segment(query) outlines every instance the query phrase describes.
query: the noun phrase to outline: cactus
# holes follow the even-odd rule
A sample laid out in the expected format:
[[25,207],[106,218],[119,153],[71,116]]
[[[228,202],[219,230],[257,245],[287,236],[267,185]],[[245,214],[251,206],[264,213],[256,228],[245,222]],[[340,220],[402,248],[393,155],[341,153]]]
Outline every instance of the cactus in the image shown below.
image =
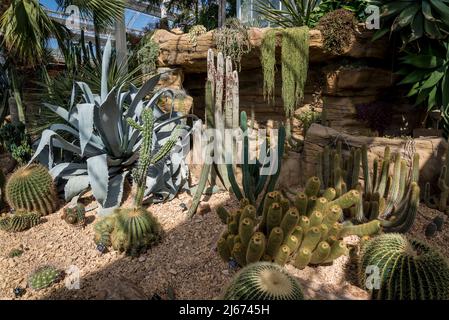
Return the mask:
[[[341,240],[345,235],[357,235],[362,236],[375,234],[381,230],[380,220],[374,220],[368,223],[350,227],[344,227],[339,221],[343,213],[338,203],[343,203],[348,206],[354,205],[359,197],[350,196],[358,192],[351,190],[340,199],[334,199],[329,204],[325,198],[317,198],[311,194],[310,198],[303,193],[298,193],[292,204],[279,192],[275,191],[268,193],[265,199],[261,219],[256,218],[255,207],[251,205],[247,205],[243,208],[224,213],[216,212],[221,216],[227,216],[226,222],[227,228],[218,241],[216,249],[224,261],[234,260],[241,266],[260,261],[274,262],[282,266],[293,258],[296,268],[303,268],[310,263],[317,264],[331,262],[349,251]],[[312,209],[319,209],[323,211],[314,210],[308,217],[306,212],[307,203],[315,203]],[[298,206],[304,212],[301,216],[298,210]]]
[[[360,148],[351,148],[347,157],[343,157],[341,141],[333,150],[327,145],[319,156],[317,172],[326,173],[328,178],[324,180],[320,194],[330,201],[328,205],[336,204],[335,200],[329,200],[333,195],[332,187],[339,199],[338,205],[343,209],[346,217],[350,217],[351,221],[355,223],[364,223],[371,220],[380,219],[385,232],[408,232],[415,220],[418,201],[415,196],[419,189],[417,185],[419,174],[419,155],[414,153],[412,162],[409,169],[406,161],[398,154],[391,154],[389,147],[385,148],[383,160],[375,159],[373,163],[373,174],[370,173],[368,158],[368,149],[365,144]],[[344,203],[347,199],[351,204],[356,196],[357,191],[359,199],[355,206],[351,207]],[[345,186],[355,190],[345,194]],[[364,182],[359,182],[360,171],[362,171]],[[430,187],[427,187],[425,194],[429,193]],[[445,187],[440,178],[441,188]],[[390,174],[390,166],[394,167]],[[447,190],[449,195],[449,187]]]
[[35,226],[40,223],[40,213],[34,212],[27,212],[23,210],[15,211],[15,214],[1,218],[0,219],[0,229],[4,231],[11,232],[20,232],[31,228]]
[[438,192],[435,194],[431,195],[431,185],[428,181],[425,186],[424,199],[426,205],[430,208],[437,209],[440,211],[447,213],[449,212],[448,202],[449,194],[449,174],[448,170],[449,166],[449,147],[446,151],[445,156],[444,163],[441,169],[437,184]]
[[359,278],[362,285],[366,283],[368,275],[366,272],[368,266],[378,266],[381,275],[379,288],[375,288],[371,290],[372,298],[386,300],[445,300],[449,299],[449,267],[445,258],[437,251],[431,247],[415,239],[407,239],[404,235],[393,233],[389,233],[374,238],[366,242],[362,245],[359,264]]
[[0,211],[3,208],[4,204],[4,189],[6,181],[6,178],[4,174],[2,169],[0,169]]
[[[230,168],[223,163],[227,152],[234,154],[234,150],[227,150],[226,147],[230,143],[226,140],[225,133],[225,129],[236,129],[239,125],[239,82],[237,70],[233,70],[230,56],[225,58],[221,52],[218,53],[216,64],[213,50],[209,49],[207,59],[207,80],[205,88],[205,120],[207,128],[214,128],[219,131],[223,141],[214,141],[214,150],[209,149],[205,151],[211,156],[214,151],[213,159],[219,159],[218,163],[205,163],[202,168],[200,178],[188,215],[193,216],[196,212],[201,196],[205,190],[208,179],[215,183],[213,177],[217,175],[226,189],[231,190],[231,182],[228,176]],[[237,193],[236,195],[240,200],[243,196]],[[234,192],[238,192],[233,186]]]
[[86,219],[85,214],[86,211],[84,205],[80,204],[82,203],[77,203],[76,205],[72,206],[68,206],[63,209],[63,214],[62,212],[61,219],[62,219],[69,224],[74,225],[78,227],[85,227],[86,223]]
[[6,198],[9,205],[16,210],[23,209],[29,211],[36,211],[43,215],[52,213],[56,210],[57,204],[57,199],[56,192],[51,175],[45,167],[37,164],[31,164],[31,165],[21,167],[13,173],[6,184],[5,193]]
[[48,287],[62,279],[63,273],[59,270],[52,266],[42,266],[33,272],[28,278],[28,284],[32,289],[37,290],[43,289]]
[[301,287],[295,278],[290,275],[281,267],[276,264],[265,262],[260,262],[249,265],[241,270],[234,278],[226,289],[223,298],[225,300],[303,300],[304,298]]
[[437,230],[437,225],[435,223],[431,222],[426,226],[425,232],[425,236],[428,238],[432,237],[436,234]]

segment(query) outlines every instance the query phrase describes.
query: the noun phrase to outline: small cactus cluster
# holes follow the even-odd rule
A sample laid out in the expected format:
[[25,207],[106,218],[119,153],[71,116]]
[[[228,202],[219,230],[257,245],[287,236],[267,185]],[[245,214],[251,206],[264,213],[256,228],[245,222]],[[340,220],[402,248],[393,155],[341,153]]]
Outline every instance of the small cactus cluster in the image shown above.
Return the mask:
[[222,207],[217,208],[217,213],[222,221],[227,224],[227,228],[221,236],[217,244],[218,252],[224,261],[234,260],[241,266],[260,261],[274,262],[282,266],[293,258],[293,265],[299,269],[303,269],[310,264],[317,264],[330,263],[339,257],[349,252],[342,238],[349,235],[357,235],[362,236],[376,234],[382,229],[378,220],[354,226],[350,224],[343,225],[339,222],[343,214],[342,209],[348,208],[354,205],[360,196],[357,190],[351,190],[335,199],[335,190],[326,190],[325,195],[328,197],[317,197],[320,190],[320,181],[317,177],[313,177],[308,180],[305,191],[297,194],[292,205],[280,192],[275,191],[268,193],[265,199],[261,217],[257,217],[256,208],[245,199],[242,200],[240,209],[229,212]]
[[111,246],[116,250],[126,252],[133,256],[136,256],[158,241],[161,234],[161,229],[158,223],[151,213],[143,208],[118,208],[109,216],[105,217],[95,224],[95,243],[106,247]]
[[436,233],[440,231],[442,231],[444,223],[444,217],[440,215],[438,215],[426,226],[425,231],[425,236],[429,238],[435,236]]
[[52,266],[42,266],[34,271],[28,278],[28,284],[32,289],[37,290],[44,289],[61,280],[62,276],[63,276],[63,272]]
[[265,262],[257,262],[249,265],[239,271],[226,289],[223,298],[225,300],[304,300],[303,292],[299,284],[295,278],[286,272],[283,268],[276,264]]
[[444,164],[441,169],[437,185],[438,190],[435,194],[431,194],[431,185],[428,181],[425,186],[424,197],[425,204],[430,208],[437,209],[442,212],[449,214],[449,208],[448,204],[449,194],[449,147],[445,154]]
[[55,212],[57,205],[57,194],[51,176],[46,168],[37,164],[33,164],[21,167],[12,174],[6,185],[5,193],[8,204],[16,210],[23,209],[29,211],[38,211],[41,215],[45,215]]
[[72,225],[82,228],[86,225],[86,220],[85,213],[86,211],[84,205],[80,203],[75,204],[77,205],[72,206],[70,205],[64,208],[62,213],[61,218],[69,224]]
[[12,214],[5,217],[0,218],[0,230],[8,232],[20,232],[31,228],[35,226],[40,223],[41,217],[40,213],[34,212],[28,212],[24,210],[20,210]]
[[[348,157],[343,157],[342,144],[340,140],[332,150],[328,145],[324,147],[323,151],[318,155],[317,174],[323,183],[322,188],[335,188],[337,197],[348,189],[354,189],[360,192],[360,200],[354,207],[345,210],[345,216],[349,216],[352,221],[360,223],[376,219],[380,220],[385,232],[397,232],[404,233],[408,231],[414,223],[419,205],[420,189],[418,185],[419,173],[419,155],[414,153],[411,165],[399,154],[392,155],[389,146],[385,148],[383,160],[373,159],[371,175],[368,157],[368,150],[366,144],[359,148],[351,148]],[[363,178],[363,185],[360,179],[361,174]]]
[[449,266],[446,260],[439,252],[425,244],[415,239],[407,239],[404,235],[393,233],[388,233],[374,238],[362,244],[359,265],[359,273],[360,285],[367,288],[367,282],[373,277],[368,278],[374,265],[379,269],[380,283],[370,283],[369,288],[373,288],[371,291],[373,299],[390,300],[445,300],[449,299]]

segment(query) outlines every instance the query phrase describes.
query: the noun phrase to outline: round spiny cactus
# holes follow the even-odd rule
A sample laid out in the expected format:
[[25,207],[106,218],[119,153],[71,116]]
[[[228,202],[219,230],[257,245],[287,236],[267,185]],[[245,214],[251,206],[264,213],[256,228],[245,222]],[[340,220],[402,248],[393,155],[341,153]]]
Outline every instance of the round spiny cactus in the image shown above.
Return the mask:
[[20,232],[26,230],[35,226],[40,223],[40,214],[36,212],[31,212],[29,213],[23,210],[19,210],[13,215],[1,218],[0,219],[0,229],[5,231],[12,232]]
[[43,215],[49,214],[55,211],[57,204],[57,199],[56,192],[51,175],[45,167],[37,164],[32,164],[28,166],[23,166],[13,173],[6,184],[5,193],[8,204],[16,210],[23,209],[30,211],[36,211]]
[[69,224],[78,226],[79,227],[84,227],[86,223],[85,210],[86,212],[85,207],[80,203],[78,203],[74,206],[68,206],[63,209],[63,214],[62,212],[61,218]]
[[372,295],[373,299],[389,300],[414,300],[449,299],[449,266],[443,256],[438,252],[424,243],[414,239],[408,239],[403,235],[391,233],[379,236],[363,243],[361,251],[359,266],[359,276],[362,287],[366,285],[369,279],[370,274],[369,270],[376,265],[379,269],[380,283],[372,283]]
[[224,297],[225,300],[304,300],[301,288],[297,280],[287,273],[283,268],[276,264],[267,262],[259,262],[251,264],[240,270],[226,290]]
[[159,224],[150,212],[143,208],[119,208],[114,211],[113,215],[115,222],[110,235],[111,243],[114,249],[121,251],[125,251],[134,255],[149,247],[160,238],[161,229]]
[[34,271],[28,278],[28,283],[31,288],[35,290],[39,290],[48,287],[54,283],[60,281],[62,274],[62,272],[56,268],[52,266],[43,266]]

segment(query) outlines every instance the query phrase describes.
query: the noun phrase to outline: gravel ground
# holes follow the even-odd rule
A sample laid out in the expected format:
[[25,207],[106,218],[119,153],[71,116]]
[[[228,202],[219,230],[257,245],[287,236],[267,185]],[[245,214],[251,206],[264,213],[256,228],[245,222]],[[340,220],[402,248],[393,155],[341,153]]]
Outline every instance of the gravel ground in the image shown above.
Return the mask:
[[[191,197],[187,194],[182,194],[169,203],[152,205],[151,210],[158,219],[164,230],[163,241],[136,259],[114,251],[101,254],[97,251],[93,242],[93,223],[95,219],[95,210],[88,213],[88,224],[83,230],[66,224],[57,213],[45,217],[45,222],[29,230],[19,233],[10,233],[0,232],[0,299],[15,299],[13,289],[19,286],[25,288],[27,284],[27,276],[38,267],[49,263],[65,271],[75,265],[80,271],[80,290],[66,289],[65,282],[69,277],[49,288],[37,291],[27,288],[25,294],[17,299],[93,299],[116,298],[151,298],[156,294],[163,299],[171,298],[173,292],[176,299],[212,299],[218,296],[236,271],[229,269],[227,264],[221,261],[215,250],[215,243],[224,227],[214,212],[214,208],[221,203],[229,207],[237,207],[237,201],[229,197],[228,193],[216,193],[208,201],[213,211],[189,220],[181,207],[181,203],[188,203]],[[369,294],[354,285],[354,266],[349,257],[342,257],[329,266],[308,267],[300,271],[291,266],[286,267],[302,284],[307,298],[314,299],[367,299]],[[24,252],[20,257],[8,258],[8,253],[15,248],[23,248]],[[349,242],[356,242],[356,239],[348,239]]]

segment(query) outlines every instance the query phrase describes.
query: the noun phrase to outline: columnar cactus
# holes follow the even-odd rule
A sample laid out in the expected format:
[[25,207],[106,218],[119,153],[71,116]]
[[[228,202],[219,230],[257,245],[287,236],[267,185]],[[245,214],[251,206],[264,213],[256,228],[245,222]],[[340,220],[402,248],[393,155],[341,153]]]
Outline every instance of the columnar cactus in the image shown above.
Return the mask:
[[79,227],[84,227],[86,223],[86,219],[85,214],[86,210],[84,206],[80,203],[75,204],[77,205],[70,205],[64,208],[62,213],[61,218],[69,224],[78,226]]
[[378,287],[373,286],[371,291],[373,299],[392,300],[428,300],[432,299],[443,300],[449,299],[449,266],[446,259],[438,252],[431,247],[415,239],[408,239],[404,236],[399,234],[392,233],[379,236],[363,243],[360,256],[359,269],[360,286],[365,287],[370,274],[369,267],[376,266],[379,268],[380,282]]
[[28,284],[33,290],[38,290],[49,287],[51,285],[61,280],[63,273],[55,267],[51,266],[43,266],[34,271],[28,278]]
[[40,223],[41,218],[40,213],[36,212],[29,212],[22,210],[18,210],[12,215],[0,218],[0,229],[4,231],[11,232],[19,232],[24,231],[33,227]]
[[52,213],[56,210],[57,204],[57,197],[52,178],[47,169],[41,165],[35,164],[21,167],[12,174],[6,185],[5,193],[8,204],[13,208],[17,210],[22,209],[29,211],[36,211],[44,215]]
[[[325,197],[330,193],[329,188],[335,189],[335,195],[339,196],[349,188],[359,191],[360,197],[356,205],[350,208],[342,206],[345,211],[345,216],[350,216],[353,222],[361,223],[379,218],[386,232],[407,232],[411,227],[415,219],[416,209],[419,204],[419,199],[416,195],[419,191],[418,181],[419,175],[419,155],[414,153],[412,162],[409,167],[406,160],[398,154],[392,155],[389,147],[385,148],[384,156],[382,162],[377,159],[373,160],[371,175],[368,159],[368,150],[366,144],[359,148],[352,148],[347,157],[343,156],[342,145],[340,141],[333,150],[327,145],[318,157],[317,171],[323,183],[320,193]],[[358,179],[362,172],[364,182]]]
[[426,205],[431,208],[436,209],[440,211],[448,213],[449,211],[448,203],[449,193],[449,147],[445,154],[444,164],[441,169],[437,185],[438,190],[435,194],[431,195],[431,185],[428,181],[425,186],[424,199]]
[[223,298],[226,300],[304,300],[304,298],[301,287],[295,278],[286,272],[283,268],[276,264],[265,262],[260,262],[251,264],[239,271],[232,281],[226,289]]
[[355,190],[351,190],[339,198],[329,201],[325,198],[314,196],[319,192],[320,180],[314,177],[308,181],[305,193],[298,193],[292,204],[279,192],[275,191],[268,193],[265,199],[261,218],[254,215],[255,207],[250,204],[233,211],[227,212],[223,207],[219,207],[217,211],[222,219],[226,217],[227,227],[221,236],[217,244],[218,253],[225,262],[233,258],[241,267],[257,261],[273,262],[283,265],[291,259],[296,267],[301,269],[310,264],[316,264],[329,263],[341,256],[347,254],[348,250],[342,240],[343,236],[352,235],[364,236],[378,233],[381,229],[380,221],[376,220],[355,226],[344,226],[338,222],[342,219],[343,211],[341,206],[349,207],[355,204],[359,198],[359,193]]

